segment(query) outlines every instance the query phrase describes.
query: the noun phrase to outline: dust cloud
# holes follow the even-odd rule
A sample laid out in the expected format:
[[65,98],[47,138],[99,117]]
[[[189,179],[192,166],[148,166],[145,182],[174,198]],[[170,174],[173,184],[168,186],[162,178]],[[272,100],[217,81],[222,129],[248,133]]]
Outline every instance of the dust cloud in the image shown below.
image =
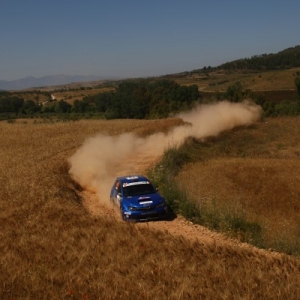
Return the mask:
[[232,103],[225,101],[214,104],[202,105],[189,112],[182,113],[177,116],[188,124],[182,125],[174,128],[166,134],[162,133],[156,133],[145,138],[142,138],[132,133],[127,133],[116,136],[110,136],[99,134],[93,137],[87,139],[74,155],[69,158],[70,168],[69,172],[73,179],[79,183],[83,188],[97,193],[98,198],[102,204],[109,204],[109,192],[116,176],[129,175],[140,173],[145,162],[152,163],[154,159],[163,154],[164,150],[170,147],[180,145],[187,137],[192,136],[199,138],[204,138],[210,136],[215,136],[222,132],[238,126],[249,125],[259,120],[261,113],[261,107],[248,101],[240,103]]

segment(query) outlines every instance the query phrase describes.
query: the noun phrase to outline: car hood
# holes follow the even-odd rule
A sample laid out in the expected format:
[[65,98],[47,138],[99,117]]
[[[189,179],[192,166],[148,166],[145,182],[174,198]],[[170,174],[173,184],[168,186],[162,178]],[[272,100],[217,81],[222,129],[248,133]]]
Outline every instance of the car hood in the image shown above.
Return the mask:
[[152,194],[127,197],[124,197],[123,199],[123,203],[129,205],[131,205],[137,207],[151,206],[160,204],[162,202],[163,198],[159,193],[154,193]]

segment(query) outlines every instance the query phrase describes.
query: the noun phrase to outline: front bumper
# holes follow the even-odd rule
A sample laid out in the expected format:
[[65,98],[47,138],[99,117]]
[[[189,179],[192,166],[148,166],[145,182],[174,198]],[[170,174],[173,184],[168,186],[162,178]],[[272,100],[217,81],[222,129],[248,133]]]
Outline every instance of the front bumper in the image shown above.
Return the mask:
[[128,220],[128,221],[132,220],[139,221],[148,220],[159,219],[165,217],[167,214],[167,206],[161,208],[157,208],[154,210],[136,210],[134,211],[126,210],[123,212],[124,218],[124,220]]

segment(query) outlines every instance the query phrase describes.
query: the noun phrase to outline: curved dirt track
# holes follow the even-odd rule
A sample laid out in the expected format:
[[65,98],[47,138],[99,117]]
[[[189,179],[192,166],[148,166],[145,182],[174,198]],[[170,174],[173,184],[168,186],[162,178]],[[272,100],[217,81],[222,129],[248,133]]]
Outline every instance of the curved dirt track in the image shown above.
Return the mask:
[[[136,222],[135,225],[141,227],[145,226],[155,230],[167,231],[169,233],[176,236],[181,236],[194,241],[202,239],[204,234],[206,237],[206,241],[213,241],[215,234],[209,231],[205,228],[201,226],[193,224],[180,216],[178,216],[172,220],[166,220],[143,222]],[[103,215],[109,218],[114,218],[116,221],[123,222],[119,214],[118,208],[102,204],[106,202],[102,198],[109,198],[109,195],[102,195],[86,190],[82,192],[83,203],[84,207],[94,216]],[[116,172],[115,177],[122,175],[145,174],[146,171],[159,157],[149,156],[146,157],[141,155],[138,157],[132,157],[122,164],[121,168]]]
[[[121,222],[118,209],[110,207],[109,198],[110,189],[116,177],[125,175],[145,174],[147,169],[152,166],[168,147],[182,143],[185,139],[191,136],[200,139],[210,136],[215,136],[224,131],[233,129],[234,127],[251,125],[260,119],[261,107],[248,101],[241,103],[231,103],[224,101],[216,104],[202,105],[189,112],[179,114],[182,122],[165,133],[160,132],[157,128],[143,138],[132,133],[128,133],[117,136],[98,135],[85,141],[82,146],[70,159],[71,164],[70,175],[83,187],[88,187],[82,193],[83,202],[86,209],[93,215],[103,215]],[[152,230],[160,230],[175,236],[179,236],[190,241],[208,245],[213,244],[219,247],[227,246],[231,247],[236,246],[246,248],[252,251],[259,251],[273,257],[281,254],[260,250],[246,243],[240,243],[235,240],[231,240],[219,233],[213,232],[201,226],[192,224],[179,215],[171,220],[134,223],[139,228],[145,226]]]
[[[228,248],[236,247],[258,253],[271,259],[283,255],[279,253],[263,250],[246,243],[242,243],[234,239],[230,239],[220,233],[214,232],[202,226],[193,223],[185,219],[184,217],[177,215],[176,217],[169,220],[165,220],[142,222],[137,222],[133,224],[139,228],[147,227],[152,230],[157,230],[165,232],[173,236],[183,238],[193,242],[197,242],[203,245],[214,245],[218,247],[230,247]],[[104,204],[103,197],[108,199],[110,195],[101,195],[84,189],[81,194],[83,200],[83,204],[90,214],[97,216],[103,216],[114,219],[117,222],[123,222],[121,219],[118,208]],[[127,174],[144,174],[149,167],[158,159],[158,157],[144,156],[134,157],[121,164],[123,165],[119,172],[114,175],[117,176]]]
[[[261,107],[248,101],[241,103],[232,103],[225,101],[215,104],[198,106],[191,111],[180,114],[176,119],[176,123],[166,123],[162,128],[158,127],[143,138],[132,133],[128,133],[117,136],[100,135],[87,139],[80,149],[70,158],[71,165],[70,174],[81,186],[95,192],[95,195],[87,191],[83,193],[84,204],[88,211],[95,215],[104,214],[120,220],[118,214],[109,205],[109,193],[116,176],[126,175],[145,174],[147,169],[153,165],[166,148],[182,143],[187,138],[191,136],[201,139],[210,136],[214,136],[225,130],[230,130],[235,127],[250,125],[260,119]],[[214,242],[218,239],[225,242],[225,238],[219,234],[213,233],[202,227],[193,225],[179,216],[171,221],[164,221],[137,223],[136,226],[147,226],[154,229],[161,230],[193,240]],[[166,129],[166,125],[170,125],[167,132],[163,133],[160,129]],[[181,120],[178,124],[178,118]]]

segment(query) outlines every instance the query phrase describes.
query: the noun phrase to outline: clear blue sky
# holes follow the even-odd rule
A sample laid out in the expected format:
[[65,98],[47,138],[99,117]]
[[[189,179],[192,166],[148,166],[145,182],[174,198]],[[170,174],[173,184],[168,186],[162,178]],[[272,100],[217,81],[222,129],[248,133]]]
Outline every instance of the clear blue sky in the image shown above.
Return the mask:
[[73,75],[90,75],[128,77],[142,77],[162,75],[202,68],[206,66],[214,66],[237,59],[267,53],[274,53],[300,44],[300,0],[294,0],[146,0],[0,0],[0,80],[12,80],[30,76],[39,77],[58,74]]

